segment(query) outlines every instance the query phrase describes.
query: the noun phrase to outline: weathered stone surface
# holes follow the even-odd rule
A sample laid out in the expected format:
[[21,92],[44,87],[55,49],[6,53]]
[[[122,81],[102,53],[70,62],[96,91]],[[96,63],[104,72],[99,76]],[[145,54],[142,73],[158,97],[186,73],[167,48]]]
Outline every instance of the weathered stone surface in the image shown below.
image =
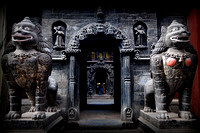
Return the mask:
[[142,110],[140,112],[140,117],[141,117],[146,120],[148,121],[155,126],[159,128],[165,129],[178,128],[195,128],[197,125],[197,119],[193,119],[187,120],[183,118],[179,118],[178,115],[178,113],[169,113],[170,119],[165,120],[161,119],[157,119],[156,117],[156,113],[155,112],[149,113],[147,113]]
[[138,120],[139,120],[141,127],[145,130],[143,131],[154,132],[160,132],[158,133],[165,132],[174,132],[187,133],[185,132],[197,133],[198,129],[198,123],[197,119],[192,119],[188,120],[181,118],[179,118],[177,113],[169,113],[170,119],[158,119],[156,118],[156,114],[155,112],[147,113],[142,110],[140,112],[140,116]]
[[32,119],[32,116],[34,112],[29,112],[23,113],[21,118],[20,119],[10,120],[5,120],[3,123],[2,129],[0,131],[7,132],[16,132],[18,131],[23,132],[34,131],[43,132],[47,132],[49,130],[59,122],[63,119],[60,114],[60,111],[56,111],[58,112],[48,112],[46,113],[46,117],[45,119],[35,120]]

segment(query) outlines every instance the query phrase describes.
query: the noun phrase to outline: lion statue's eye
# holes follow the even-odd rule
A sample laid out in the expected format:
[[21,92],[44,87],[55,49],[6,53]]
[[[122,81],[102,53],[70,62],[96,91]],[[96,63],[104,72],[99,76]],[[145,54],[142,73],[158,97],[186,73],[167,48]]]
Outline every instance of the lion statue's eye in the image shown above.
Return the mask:
[[29,27],[24,27],[24,30],[30,31],[32,29]]
[[172,31],[176,31],[180,29],[178,27],[174,27],[170,30]]

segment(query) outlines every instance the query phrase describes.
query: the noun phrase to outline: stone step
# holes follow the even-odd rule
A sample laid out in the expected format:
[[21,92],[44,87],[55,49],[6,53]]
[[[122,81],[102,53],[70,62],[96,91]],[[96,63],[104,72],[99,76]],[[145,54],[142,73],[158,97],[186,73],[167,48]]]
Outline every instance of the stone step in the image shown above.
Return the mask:
[[104,94],[100,95],[96,94],[90,97],[86,97],[89,99],[114,99],[114,97],[110,95]]
[[92,130],[93,129],[87,130],[67,130],[62,133],[144,133],[144,131],[142,129],[138,128],[137,129],[133,129],[129,130],[131,129],[127,129],[121,130],[122,129],[118,130],[100,130],[96,129]]

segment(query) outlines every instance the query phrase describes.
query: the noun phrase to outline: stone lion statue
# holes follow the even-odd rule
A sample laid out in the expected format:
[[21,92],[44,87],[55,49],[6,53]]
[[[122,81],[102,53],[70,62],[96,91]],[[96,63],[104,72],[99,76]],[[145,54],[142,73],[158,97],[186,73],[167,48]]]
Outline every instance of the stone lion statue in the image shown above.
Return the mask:
[[186,26],[182,25],[175,20],[167,27],[162,27],[161,31],[162,33],[160,38],[154,48],[151,55],[150,64],[152,79],[145,84],[144,89],[144,112],[151,112],[156,109],[156,114],[157,118],[162,119],[168,119],[169,117],[168,112],[168,108],[172,100],[177,92],[179,92],[179,117],[187,119],[194,118],[190,110],[190,106],[192,86],[198,61],[197,53],[189,42],[189,38],[190,34]]
[[21,117],[21,93],[23,89],[29,98],[31,103],[31,107],[29,112],[34,112],[33,119],[43,119],[46,117],[45,112],[46,110],[50,112],[55,112],[57,109],[55,105],[56,98],[57,92],[57,84],[55,80],[50,77],[52,68],[52,60],[50,54],[50,50],[47,43],[42,40],[40,25],[32,23],[28,17],[25,17],[22,21],[18,23],[13,25],[12,34],[12,38],[5,51],[2,57],[2,68],[5,76],[9,91],[10,103],[10,112],[6,115],[6,119],[17,119]]

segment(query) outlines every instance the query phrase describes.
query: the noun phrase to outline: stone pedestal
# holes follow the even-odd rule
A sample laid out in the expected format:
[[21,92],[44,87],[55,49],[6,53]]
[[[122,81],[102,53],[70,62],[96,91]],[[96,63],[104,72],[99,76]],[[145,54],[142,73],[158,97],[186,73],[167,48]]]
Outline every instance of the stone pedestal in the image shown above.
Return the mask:
[[5,133],[12,132],[25,133],[29,132],[45,133],[49,131],[57,124],[63,120],[63,118],[60,114],[60,111],[56,112],[46,112],[46,118],[44,119],[36,120],[32,120],[33,112],[29,112],[23,113],[21,118],[19,119],[10,120],[6,120],[3,122],[2,129],[0,129],[0,132],[7,132]]
[[157,119],[156,117],[156,113],[154,112],[147,113],[142,110],[140,112],[140,117],[138,118],[139,122],[139,123],[141,127],[145,132],[152,133],[175,133],[173,132],[180,133],[197,133],[198,131],[198,123],[196,119],[192,119],[186,120],[188,119],[179,118],[177,113],[169,113],[169,116],[170,118],[166,120],[167,119]]

